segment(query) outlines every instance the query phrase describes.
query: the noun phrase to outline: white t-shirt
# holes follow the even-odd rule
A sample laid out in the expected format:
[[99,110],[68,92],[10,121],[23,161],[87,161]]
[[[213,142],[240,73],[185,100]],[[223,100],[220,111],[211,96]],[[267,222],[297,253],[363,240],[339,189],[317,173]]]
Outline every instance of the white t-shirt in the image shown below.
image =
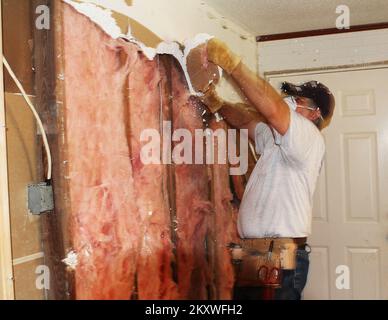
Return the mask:
[[241,238],[290,237],[308,237],[311,232],[312,208],[312,201],[317,179],[321,168],[325,150],[325,146],[323,137],[318,129],[311,121],[291,109],[289,129],[283,137],[278,132],[264,123],[259,123],[255,129],[255,138],[256,150],[261,156],[254,169],[247,184],[240,208],[238,220],[238,230]]

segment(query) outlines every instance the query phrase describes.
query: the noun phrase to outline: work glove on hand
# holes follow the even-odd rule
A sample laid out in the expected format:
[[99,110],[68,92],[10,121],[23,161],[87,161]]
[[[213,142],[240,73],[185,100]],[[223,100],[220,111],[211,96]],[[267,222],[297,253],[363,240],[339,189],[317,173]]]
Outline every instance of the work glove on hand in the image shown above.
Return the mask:
[[212,113],[216,113],[219,109],[221,109],[224,103],[224,101],[220,98],[216,92],[214,87],[210,87],[209,91],[208,89],[204,96],[203,95],[200,99],[208,108]]
[[214,63],[219,66],[229,74],[231,74],[240,63],[242,58],[236,55],[228,48],[226,44],[215,38],[213,38],[207,42],[207,48],[208,60]]

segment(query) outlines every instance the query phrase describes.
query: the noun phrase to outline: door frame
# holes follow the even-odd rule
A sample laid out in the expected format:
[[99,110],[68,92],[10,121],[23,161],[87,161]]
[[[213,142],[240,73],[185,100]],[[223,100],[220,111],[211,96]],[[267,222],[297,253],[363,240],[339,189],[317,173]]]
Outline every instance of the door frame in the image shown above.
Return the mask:
[[[11,234],[10,221],[9,195],[8,182],[7,144],[6,133],[5,102],[4,97],[4,87],[3,68],[0,68],[0,300],[14,300],[14,294],[13,272],[12,257]],[[2,38],[2,6],[0,2],[0,51],[3,55]]]

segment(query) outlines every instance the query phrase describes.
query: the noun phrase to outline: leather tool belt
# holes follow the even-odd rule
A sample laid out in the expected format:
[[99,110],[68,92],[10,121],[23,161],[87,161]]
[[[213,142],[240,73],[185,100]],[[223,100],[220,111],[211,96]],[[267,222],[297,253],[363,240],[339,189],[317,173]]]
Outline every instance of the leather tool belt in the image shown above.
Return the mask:
[[235,271],[236,286],[244,287],[251,286],[256,287],[260,286],[277,288],[281,286],[281,282],[282,270],[291,270],[295,269],[296,263],[296,253],[297,249],[305,249],[307,238],[261,238],[259,239],[241,239],[239,243],[230,245],[232,252],[232,259]]

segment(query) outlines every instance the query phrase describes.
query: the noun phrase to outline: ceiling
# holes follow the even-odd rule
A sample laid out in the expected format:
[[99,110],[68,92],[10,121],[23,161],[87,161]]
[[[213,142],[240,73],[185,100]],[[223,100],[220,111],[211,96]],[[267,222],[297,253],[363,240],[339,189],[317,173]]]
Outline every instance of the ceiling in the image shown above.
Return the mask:
[[340,15],[335,12],[338,5],[347,5],[350,10],[350,22],[351,26],[375,23],[388,22],[388,0],[204,0],[205,2],[227,18],[242,26],[255,36],[313,30],[331,28],[335,28],[336,19]]

